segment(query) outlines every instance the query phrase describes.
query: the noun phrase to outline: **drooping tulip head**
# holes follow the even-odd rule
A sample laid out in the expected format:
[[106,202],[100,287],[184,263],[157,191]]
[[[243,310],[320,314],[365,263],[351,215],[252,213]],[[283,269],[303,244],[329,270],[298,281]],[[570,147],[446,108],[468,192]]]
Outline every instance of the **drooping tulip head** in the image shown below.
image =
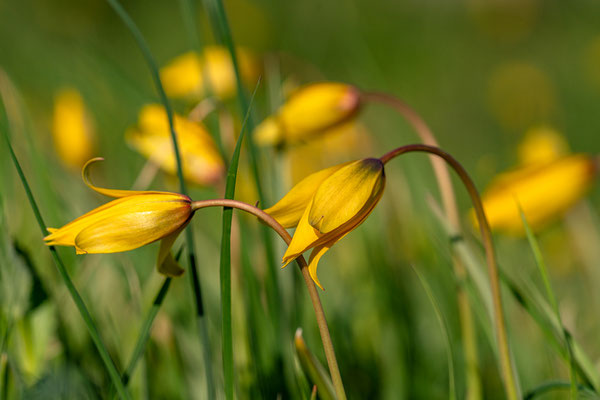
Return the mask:
[[[183,165],[184,177],[187,180],[203,186],[213,185],[223,177],[225,167],[223,160],[211,136],[202,124],[185,118],[176,114],[174,122]],[[140,112],[138,126],[129,130],[126,134],[126,139],[129,144],[143,155],[158,165],[169,174],[176,174],[176,164],[167,116],[163,107],[157,104],[151,104],[143,107]]]
[[69,167],[78,169],[82,167],[87,160],[91,158],[94,150],[95,135],[92,122],[81,95],[76,89],[69,88],[60,90],[55,97],[54,102],[53,124],[52,129],[55,149],[61,161]]
[[297,89],[280,108],[275,115],[270,116],[257,127],[254,134],[257,143],[264,145],[272,145],[291,144],[303,141],[349,121],[355,116],[360,107],[360,94],[355,87],[343,83],[331,82],[321,82],[306,85]]
[[177,237],[190,220],[193,214],[190,198],[181,194],[156,191],[134,191],[99,188],[91,184],[87,178],[87,167],[93,162],[102,159],[92,159],[84,166],[83,175],[85,183],[93,190],[116,199],[85,214],[60,228],[47,228],[50,234],[44,238],[47,245],[74,246],[77,254],[113,253],[131,250],[162,239],[157,265],[160,272],[170,276],[177,276],[184,272],[171,257],[169,250]]
[[499,175],[492,181],[482,197],[484,209],[491,228],[513,234],[523,234],[523,226],[519,209],[519,205],[532,229],[538,230],[562,215],[586,194],[590,187],[597,172],[597,164],[595,160],[584,154],[575,154],[544,164],[540,164]]
[[312,278],[318,286],[322,288],[316,273],[318,262],[325,252],[338,241],[361,224],[372,211],[382,196],[385,185],[385,175],[383,163],[378,159],[368,158],[335,166],[312,174],[300,182],[277,203],[264,211],[275,218],[284,228],[298,226],[283,258],[284,267],[307,250],[313,249],[309,261],[309,271]]
[[[177,57],[160,70],[161,80],[168,96],[176,98],[188,98],[198,100],[207,94],[210,85],[210,91],[220,99],[224,100],[234,96],[236,92],[236,77],[228,49],[220,46],[206,46],[201,56],[194,52],[188,52]],[[252,85],[258,77],[260,69],[256,56],[246,49],[238,48],[236,53],[243,82]],[[205,80],[208,79],[208,85]]]

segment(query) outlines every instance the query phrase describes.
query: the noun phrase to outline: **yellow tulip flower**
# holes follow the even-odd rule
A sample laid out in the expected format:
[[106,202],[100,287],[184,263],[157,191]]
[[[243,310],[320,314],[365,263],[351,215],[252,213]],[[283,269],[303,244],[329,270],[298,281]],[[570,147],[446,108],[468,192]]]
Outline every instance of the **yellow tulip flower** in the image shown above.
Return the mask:
[[257,143],[263,145],[276,145],[297,143],[347,122],[355,116],[360,107],[360,93],[355,87],[346,84],[333,82],[323,82],[306,85],[297,89],[279,109],[276,114],[265,119],[255,130],[254,137]]
[[53,125],[52,130],[55,149],[60,159],[65,165],[75,168],[80,168],[92,155],[94,147],[94,133],[90,118],[80,93],[77,90],[71,89],[64,89],[58,92],[54,100]]
[[178,276],[184,273],[170,254],[170,249],[179,234],[190,220],[193,214],[190,198],[181,194],[157,191],[136,191],[99,188],[91,184],[87,176],[87,168],[91,163],[103,159],[95,158],[86,163],[81,174],[87,186],[99,193],[116,199],[85,214],[60,228],[47,228],[50,234],[44,238],[47,245],[74,246],[77,254],[111,253],[131,250],[162,239],[157,264],[159,272],[169,276]]
[[[224,174],[225,166],[220,154],[212,138],[202,124],[189,120],[175,114],[175,127],[177,134],[179,147],[183,165],[185,179],[200,185],[212,185],[219,181]],[[172,141],[166,113],[162,106],[155,104],[144,106],[140,112],[138,127],[130,130],[126,133],[126,139],[131,146],[170,174],[176,174],[176,162],[172,147]]]
[[523,140],[519,145],[518,150],[518,156],[519,160],[522,165],[530,165],[546,163],[557,159],[568,154],[568,146],[565,139],[555,130],[546,126],[539,126],[528,130]]
[[[228,49],[218,46],[207,46],[201,56],[194,52],[189,52],[179,56],[160,70],[161,80],[168,96],[179,98],[193,98],[198,99],[205,95],[206,89],[205,78],[209,79],[210,89],[217,97],[223,100],[233,97],[236,92],[236,78]],[[258,77],[260,69],[256,57],[247,50],[238,47],[237,56],[243,82],[253,84]]]
[[597,171],[597,162],[585,154],[574,154],[548,163],[535,165],[500,175],[494,179],[482,196],[483,205],[491,228],[514,234],[523,234],[523,227],[519,210],[520,206],[528,222],[532,228],[538,230],[565,212],[586,194],[592,183]]
[[316,273],[319,260],[329,248],[363,222],[371,212],[382,196],[385,182],[384,164],[378,159],[368,158],[331,167],[310,175],[296,185],[277,203],[265,211],[277,220],[285,228],[297,227],[289,246],[282,259],[284,267],[306,251],[313,249],[309,261],[309,273],[316,284],[322,289]]

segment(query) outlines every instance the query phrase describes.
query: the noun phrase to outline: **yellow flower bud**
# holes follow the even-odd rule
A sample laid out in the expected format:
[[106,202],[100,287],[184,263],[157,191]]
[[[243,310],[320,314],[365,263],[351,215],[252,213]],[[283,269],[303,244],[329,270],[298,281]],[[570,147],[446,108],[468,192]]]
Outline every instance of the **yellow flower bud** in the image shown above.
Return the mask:
[[524,230],[519,210],[520,206],[528,222],[532,228],[538,230],[566,212],[573,205],[584,196],[590,187],[597,170],[596,162],[588,156],[583,154],[576,154],[544,164],[539,164],[503,174],[494,179],[482,196],[483,206],[491,228],[514,234],[522,234]]
[[[226,48],[217,46],[209,46],[205,48],[202,57],[194,52],[189,52],[179,56],[160,70],[161,79],[167,95],[171,97],[199,99],[206,94],[205,78],[209,79],[211,92],[221,99],[227,99],[233,97],[236,93],[236,78],[229,52]],[[237,48],[237,56],[242,80],[248,84],[253,84],[258,77],[260,69],[256,57],[245,49]]]
[[541,126],[530,129],[526,132],[524,140],[520,144],[518,148],[518,154],[519,162],[523,165],[529,165],[540,164],[556,160],[568,153],[568,146],[564,138],[556,131],[549,127]]
[[[219,181],[224,173],[224,163],[212,138],[202,124],[184,118],[175,114],[175,127],[177,134],[180,153],[182,160],[185,179],[200,185],[212,185]],[[133,148],[171,174],[176,174],[176,164],[171,136],[166,113],[163,106],[152,104],[141,108],[137,129],[130,129],[126,134],[126,140]]]
[[94,147],[94,132],[89,116],[82,98],[78,91],[74,89],[64,89],[56,94],[54,101],[53,128],[52,129],[55,149],[59,157],[64,164],[70,167],[79,168],[93,155]]
[[331,82],[324,82],[306,85],[296,90],[280,108],[275,115],[269,117],[256,128],[254,135],[256,142],[263,145],[276,145],[300,142],[344,123],[355,116],[360,107],[360,95],[357,89],[347,84]]
[[155,191],[134,191],[99,188],[91,184],[87,178],[87,167],[93,162],[102,159],[91,159],[83,168],[83,179],[90,188],[100,193],[117,199],[95,209],[74,220],[60,228],[47,228],[50,234],[44,238],[47,245],[74,246],[77,254],[110,253],[128,251],[162,239],[157,264],[160,272],[172,276],[179,276],[183,271],[170,256],[169,251],[177,236],[190,220],[193,214],[190,197],[175,193]]
[[283,258],[284,267],[307,250],[313,249],[309,261],[309,272],[315,283],[322,288],[316,273],[318,262],[325,252],[338,241],[361,224],[371,212],[381,197],[385,184],[384,164],[378,159],[368,158],[328,168],[310,175],[299,183],[273,207],[264,210],[285,227],[298,226]]

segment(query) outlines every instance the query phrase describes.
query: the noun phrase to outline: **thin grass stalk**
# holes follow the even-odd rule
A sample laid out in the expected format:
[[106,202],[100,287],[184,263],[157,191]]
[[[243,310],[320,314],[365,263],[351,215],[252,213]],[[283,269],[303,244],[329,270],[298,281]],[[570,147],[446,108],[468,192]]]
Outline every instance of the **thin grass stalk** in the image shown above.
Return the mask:
[[535,261],[543,281],[547,296],[555,314],[561,329],[567,350],[571,386],[570,389],[570,399],[574,400],[578,398],[577,376],[570,335],[564,326],[556,298],[553,291],[548,274],[546,265],[537,241],[532,231],[520,206],[519,210],[528,241],[534,256]]
[[[542,395],[552,391],[561,390],[566,390],[570,389],[571,384],[568,382],[553,381],[544,383],[526,393],[522,400],[532,400]],[[584,385],[578,385],[578,390],[590,397],[596,399],[600,399],[600,397],[593,391],[589,388]]]
[[[82,318],[106,368],[110,378],[118,393],[121,399],[130,399],[129,393],[126,390],[120,378],[120,375],[107,349],[102,340],[91,315],[75,286],[54,246],[48,246],[54,262]],[[5,139],[9,153],[24,188],[31,207],[41,231],[43,237],[46,235],[46,224],[45,224],[30,187],[18,160],[12,146],[8,131],[8,125],[3,128],[3,135]],[[2,113],[0,116],[4,121],[4,106],[2,102]]]
[[434,310],[438,323],[443,334],[446,345],[447,361],[448,367],[449,391],[448,395],[450,400],[456,400],[456,390],[453,357],[452,343],[448,329],[447,323],[443,317],[438,301],[437,301],[429,284],[421,271],[413,265],[410,266],[418,277]]
[[[226,207],[223,209],[220,266],[220,285],[222,320],[222,351],[225,394],[228,400],[233,399],[234,381],[233,340],[232,334],[231,275],[231,232],[233,209]],[[225,199],[233,199],[235,195],[235,189],[241,148],[245,134],[245,130],[251,108],[247,108],[241,130],[227,171],[225,195]],[[260,83],[260,79],[254,90],[252,97],[252,101]]]
[[[174,123],[173,111],[170,104],[161,81],[159,71],[157,65],[141,32],[135,23],[121,5],[118,0],[106,0],[111,6],[131,33],[140,49],[147,64],[161,101],[166,111],[173,147],[177,168],[177,175],[179,180],[181,193],[188,196],[188,193],[183,173],[183,167],[176,133]],[[185,230],[186,241],[188,245],[189,269],[191,270],[190,279],[194,295],[197,322],[199,326],[201,342],[204,351],[205,371],[207,375],[207,388],[209,397],[214,397],[214,390],[211,363],[211,360],[207,357],[210,353],[210,349],[208,341],[208,337],[202,320],[204,315],[204,308],[198,271],[196,263],[194,235],[193,234],[192,225],[189,223]]]
[[[340,372],[325,315],[316,287],[308,271],[308,265],[302,255],[296,259],[309,293],[313,306],[332,380],[338,400],[346,400],[346,396],[342,381]],[[249,204],[234,200],[228,199],[216,199],[212,200],[195,201],[191,204],[194,211],[208,207],[222,207],[231,209],[234,208],[247,212],[257,217],[271,228],[289,245],[292,239],[288,232],[272,217],[260,209]]]
[[129,362],[126,369],[122,375],[122,382],[127,386],[143,353],[147,342],[150,335],[152,326],[155,318],[165,298],[173,278],[167,277],[164,281],[155,298],[141,329],[141,332],[139,336]]
[[420,144],[401,146],[385,154],[381,159],[384,164],[402,154],[410,152],[424,152],[437,155],[446,161],[455,171],[459,176],[470,196],[478,221],[486,254],[486,259],[493,301],[495,329],[500,361],[500,367],[507,398],[511,400],[516,400],[520,398],[516,376],[513,370],[513,362],[507,336],[504,313],[501,296],[499,277],[491,231],[477,190],[469,175],[459,162],[446,152],[436,147]]
[[[242,112],[248,111],[249,103],[241,76],[233,39],[222,0],[204,0],[217,40],[228,48],[236,78],[237,97]],[[260,227],[261,235],[265,250],[265,255],[267,262],[267,280],[265,284],[268,303],[274,322],[279,344],[283,346],[283,325],[281,324],[282,314],[281,300],[277,270],[272,239],[269,230],[265,227]],[[259,202],[264,205],[268,204],[261,182],[261,175],[258,163],[258,152],[252,134],[256,126],[252,113],[249,113],[247,120],[249,134],[247,140],[249,152],[250,165],[256,187]]]
[[[482,396],[481,380],[479,374],[479,367],[477,343],[477,337],[473,321],[473,314],[463,285],[457,285],[456,291],[458,311],[467,373],[466,378],[467,387],[466,400],[480,400]],[[448,169],[444,161],[438,157],[431,155],[430,159],[440,193],[444,212],[450,226],[451,249],[453,253],[452,258],[453,269],[458,282],[464,281],[467,277],[467,271],[455,253],[454,238],[461,238],[460,218],[456,202],[456,198]],[[407,104],[396,97],[386,93],[374,92],[362,92],[361,96],[364,100],[381,103],[393,108],[409,122],[424,144],[435,147],[440,147],[434,134],[428,125],[418,113]]]

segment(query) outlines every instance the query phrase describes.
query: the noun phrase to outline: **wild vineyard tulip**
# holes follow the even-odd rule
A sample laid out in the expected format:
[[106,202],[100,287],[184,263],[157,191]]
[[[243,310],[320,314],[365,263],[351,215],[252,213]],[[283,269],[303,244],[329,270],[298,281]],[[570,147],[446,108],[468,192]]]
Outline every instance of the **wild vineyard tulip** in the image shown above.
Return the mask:
[[[199,99],[207,93],[207,85],[213,94],[223,100],[233,97],[236,92],[236,79],[230,55],[228,49],[218,46],[207,46],[201,56],[194,52],[188,52],[177,57],[160,70],[160,75],[167,95],[171,97]],[[258,60],[251,52],[245,49],[239,48],[236,51],[243,82],[250,84],[254,84],[258,77],[260,69]],[[205,78],[209,78],[209,85],[206,84]]]
[[50,234],[44,238],[47,245],[74,246],[77,254],[111,253],[131,250],[162,239],[157,262],[158,271],[169,276],[180,276],[183,272],[171,255],[170,250],[176,238],[190,220],[193,214],[190,198],[181,194],[156,191],[136,191],[99,188],[91,184],[87,176],[87,168],[91,163],[103,159],[95,158],[86,163],[82,172],[84,182],[94,191],[116,199],[85,214],[60,228],[47,228]]
[[95,137],[92,122],[81,95],[78,91],[72,88],[68,88],[60,90],[55,97],[54,102],[53,123],[52,130],[55,149],[60,159],[66,166],[78,169],[91,157],[94,149],[94,143]]
[[308,250],[313,250],[309,259],[309,273],[316,284],[323,289],[317,276],[317,266],[320,259],[331,246],[357,227],[366,219],[382,196],[385,185],[384,165],[380,159],[368,158],[335,166],[310,175],[295,186],[277,203],[265,211],[286,228],[297,227],[282,261],[284,267]]
[[532,228],[538,230],[562,215],[586,194],[592,183],[597,171],[597,161],[584,154],[576,154],[542,164],[538,164],[502,174],[494,179],[482,196],[483,205],[491,228],[513,234],[523,234],[523,227],[519,210],[519,205]]
[[[199,185],[208,186],[216,183],[222,178],[225,169],[223,160],[212,138],[204,126],[200,123],[189,120],[176,114],[174,122],[178,137],[178,142],[181,154],[185,179]],[[138,127],[127,130],[126,139],[129,144],[143,155],[160,166],[164,170],[171,174],[176,174],[176,161],[172,149],[172,140],[166,112],[162,106],[157,104],[151,104],[143,107],[139,115]]]
[[343,83],[329,82],[320,82],[306,85],[297,89],[280,108],[275,115],[269,117],[256,128],[254,135],[257,143],[264,145],[277,145],[297,143],[349,121],[355,116],[360,107],[360,95],[358,90],[352,86]]

